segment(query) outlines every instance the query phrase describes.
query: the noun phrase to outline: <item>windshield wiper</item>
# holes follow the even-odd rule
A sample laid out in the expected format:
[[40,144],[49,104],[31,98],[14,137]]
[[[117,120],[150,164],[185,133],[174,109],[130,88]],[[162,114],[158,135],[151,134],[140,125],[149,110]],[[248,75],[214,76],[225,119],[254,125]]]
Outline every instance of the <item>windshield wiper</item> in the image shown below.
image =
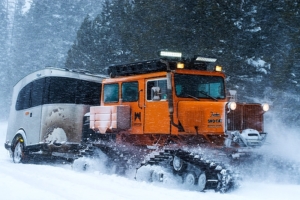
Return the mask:
[[196,100],[200,101],[200,99],[189,94],[186,95],[189,97],[191,97],[195,99]]
[[210,96],[210,95],[203,91],[197,91],[204,95],[216,101],[219,101],[214,97]]

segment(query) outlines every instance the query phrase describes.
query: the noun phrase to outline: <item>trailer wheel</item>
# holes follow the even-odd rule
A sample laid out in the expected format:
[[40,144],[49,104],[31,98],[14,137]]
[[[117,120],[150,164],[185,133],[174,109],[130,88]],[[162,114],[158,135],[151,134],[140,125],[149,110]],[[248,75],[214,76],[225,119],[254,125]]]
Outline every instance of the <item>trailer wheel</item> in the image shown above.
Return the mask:
[[20,163],[24,161],[24,145],[22,141],[22,139],[18,139],[20,140],[17,140],[15,147],[13,151],[13,162],[16,163]]

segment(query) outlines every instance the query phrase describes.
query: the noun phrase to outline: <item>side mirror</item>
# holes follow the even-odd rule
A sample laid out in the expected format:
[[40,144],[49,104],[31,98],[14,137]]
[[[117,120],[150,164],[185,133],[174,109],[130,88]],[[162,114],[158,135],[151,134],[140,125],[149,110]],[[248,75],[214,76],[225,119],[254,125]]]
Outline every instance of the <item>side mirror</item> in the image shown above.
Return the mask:
[[160,87],[152,87],[151,90],[151,96],[153,101],[160,101],[161,99],[161,91]]

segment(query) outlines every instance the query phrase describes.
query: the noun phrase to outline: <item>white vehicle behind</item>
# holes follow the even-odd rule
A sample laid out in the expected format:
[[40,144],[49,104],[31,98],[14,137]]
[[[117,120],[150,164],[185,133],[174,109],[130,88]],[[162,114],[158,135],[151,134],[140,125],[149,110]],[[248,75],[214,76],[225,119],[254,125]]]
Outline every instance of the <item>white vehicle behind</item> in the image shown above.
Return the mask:
[[54,151],[58,154],[67,152],[72,154],[72,151],[77,151],[81,144],[82,136],[83,118],[85,114],[89,112],[90,106],[95,106],[100,104],[101,88],[101,82],[103,77],[85,73],[55,68],[46,68],[28,75],[18,82],[14,87],[12,101],[9,118],[6,139],[5,148],[11,152],[14,162],[23,162],[26,157],[29,153],[38,154],[46,154],[51,155]]

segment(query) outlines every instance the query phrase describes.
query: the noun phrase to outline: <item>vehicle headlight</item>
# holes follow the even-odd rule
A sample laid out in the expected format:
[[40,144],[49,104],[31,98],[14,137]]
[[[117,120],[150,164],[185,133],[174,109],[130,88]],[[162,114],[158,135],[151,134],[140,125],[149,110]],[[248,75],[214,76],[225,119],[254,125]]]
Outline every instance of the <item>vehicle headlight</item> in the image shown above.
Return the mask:
[[228,108],[231,110],[235,110],[237,106],[236,102],[229,102],[228,104]]
[[263,111],[267,112],[269,109],[269,104],[265,103],[261,105],[263,110]]

